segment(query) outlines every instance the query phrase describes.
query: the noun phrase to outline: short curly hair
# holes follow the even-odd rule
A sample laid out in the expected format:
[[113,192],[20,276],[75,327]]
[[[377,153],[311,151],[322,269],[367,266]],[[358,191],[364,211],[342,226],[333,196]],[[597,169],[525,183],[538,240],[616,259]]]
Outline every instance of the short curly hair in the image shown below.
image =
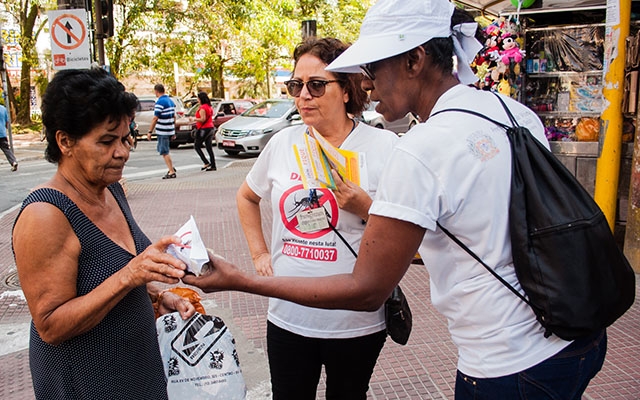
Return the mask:
[[[318,58],[328,65],[347,49],[349,45],[344,43],[338,39],[332,38],[322,38],[320,39],[311,37],[298,44],[294,50],[293,57],[296,65],[301,56],[306,54],[310,54]],[[346,105],[346,112],[358,117],[364,110],[369,102],[368,94],[361,88],[362,74],[339,73],[333,72],[338,78],[340,84],[347,92],[349,99]]]
[[49,84],[43,96],[42,105],[42,118],[48,144],[44,155],[49,162],[58,163],[62,155],[56,141],[56,131],[63,131],[72,138],[79,139],[90,132],[94,128],[105,121],[116,124],[126,117],[133,118],[138,104],[137,97],[132,93],[126,92],[124,86],[102,68],[94,68],[87,70],[80,70],[70,69],[57,72]]

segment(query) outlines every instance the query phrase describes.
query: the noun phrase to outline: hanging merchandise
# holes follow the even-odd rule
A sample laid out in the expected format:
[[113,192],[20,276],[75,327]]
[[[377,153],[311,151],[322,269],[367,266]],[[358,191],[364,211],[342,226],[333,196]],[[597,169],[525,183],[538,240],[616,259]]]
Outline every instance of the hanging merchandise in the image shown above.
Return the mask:
[[522,65],[524,62],[525,52],[522,48],[523,40],[521,26],[514,17],[499,17],[483,28],[487,38],[483,48],[475,58],[471,66],[479,79],[477,86],[484,90],[490,90],[502,93],[518,99],[520,94]]
[[551,141],[598,141],[600,128],[599,116],[604,108],[602,63],[604,48],[604,27],[601,23],[576,26],[548,26],[529,28],[526,32],[526,81],[523,92],[523,102],[540,116],[545,125],[547,139]]

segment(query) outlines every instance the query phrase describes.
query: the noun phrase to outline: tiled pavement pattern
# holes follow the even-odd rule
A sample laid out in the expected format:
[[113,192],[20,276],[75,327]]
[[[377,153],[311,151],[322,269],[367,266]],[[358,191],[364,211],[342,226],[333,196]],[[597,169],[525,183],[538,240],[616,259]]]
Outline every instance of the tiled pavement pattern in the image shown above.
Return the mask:
[[[185,173],[175,180],[163,181],[157,178],[126,184],[128,198],[137,222],[152,240],[174,232],[193,214],[205,243],[216,252],[246,269],[253,269],[238,219],[235,204],[235,193],[254,160],[242,160],[212,173]],[[388,341],[383,350],[371,380],[368,399],[452,399],[456,365],[456,351],[449,338],[445,319],[432,308],[429,301],[428,276],[423,266],[413,264],[401,284],[411,304],[414,317],[414,327],[408,344],[404,347]],[[632,400],[640,399],[640,306],[636,303],[632,309],[609,329],[609,350],[603,370],[590,385],[582,399]],[[29,335],[24,326],[29,320],[28,309],[23,299],[15,295],[18,289],[10,243],[11,226],[18,211],[14,211],[0,218],[0,335],[0,345],[15,335]],[[222,293],[203,295],[207,302],[229,310],[234,326],[263,357],[266,351],[265,337],[267,298],[235,292]],[[24,400],[33,398],[28,363],[28,349],[6,353],[0,347],[0,400]],[[246,374],[254,368],[265,368],[264,360],[258,364],[252,363],[242,364]],[[324,381],[321,381],[317,398],[324,398]],[[266,232],[270,232],[270,218],[265,218],[264,227]],[[270,395],[264,393],[254,398],[268,399]],[[208,307],[208,312],[216,315],[216,308]]]

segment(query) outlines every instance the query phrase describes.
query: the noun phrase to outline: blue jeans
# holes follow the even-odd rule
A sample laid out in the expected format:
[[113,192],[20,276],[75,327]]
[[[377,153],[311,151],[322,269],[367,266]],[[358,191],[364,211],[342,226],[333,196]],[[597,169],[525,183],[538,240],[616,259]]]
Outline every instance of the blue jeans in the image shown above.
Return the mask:
[[324,339],[304,337],[278,327],[269,321],[267,327],[267,335],[268,357],[272,384],[273,400],[315,400],[322,367],[324,364],[326,375],[326,400],[366,400],[370,380],[378,357],[386,339],[386,330],[376,333],[359,337],[343,339]]
[[455,393],[455,400],[493,400],[497,399],[524,400],[580,400],[589,382],[600,370],[604,362],[607,345],[606,331],[602,330],[596,333],[577,340],[555,355],[544,361],[526,370],[511,375],[494,378],[475,378],[465,375],[458,371],[456,380]]

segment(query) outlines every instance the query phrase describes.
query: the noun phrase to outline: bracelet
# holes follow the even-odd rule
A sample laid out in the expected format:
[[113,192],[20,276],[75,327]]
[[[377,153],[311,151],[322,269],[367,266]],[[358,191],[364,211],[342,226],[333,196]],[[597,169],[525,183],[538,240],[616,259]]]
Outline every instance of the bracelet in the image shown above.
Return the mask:
[[161,291],[157,295],[155,303],[160,304],[162,300],[162,298],[165,293],[170,291],[172,289],[165,289]]
[[158,292],[158,299],[157,301],[159,305],[162,301],[162,296],[166,293],[171,291],[171,289],[164,289],[166,290],[162,290],[159,294]]

